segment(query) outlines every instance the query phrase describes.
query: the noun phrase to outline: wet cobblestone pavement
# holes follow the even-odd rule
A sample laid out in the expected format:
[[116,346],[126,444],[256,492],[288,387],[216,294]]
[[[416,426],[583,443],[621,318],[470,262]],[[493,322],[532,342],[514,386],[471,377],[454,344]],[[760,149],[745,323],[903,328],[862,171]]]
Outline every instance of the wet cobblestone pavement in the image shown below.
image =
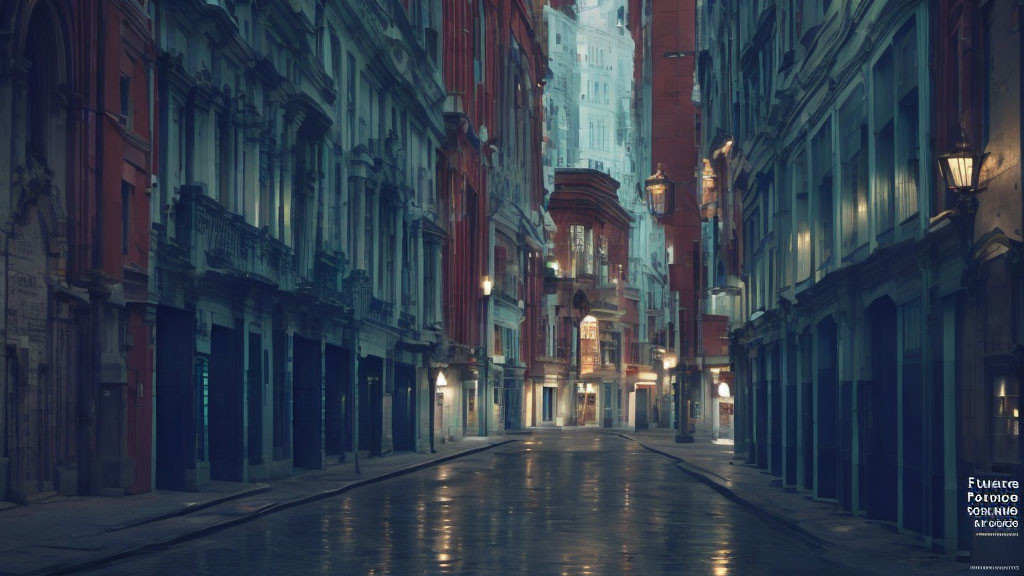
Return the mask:
[[356,489],[346,494],[291,509],[187,543],[103,567],[90,574],[270,574],[275,576],[318,574],[459,574],[573,575],[738,574],[858,574],[864,571],[827,562],[820,548],[785,528],[756,516],[680,471],[669,460],[618,436],[587,431],[535,433],[516,442],[402,477]]

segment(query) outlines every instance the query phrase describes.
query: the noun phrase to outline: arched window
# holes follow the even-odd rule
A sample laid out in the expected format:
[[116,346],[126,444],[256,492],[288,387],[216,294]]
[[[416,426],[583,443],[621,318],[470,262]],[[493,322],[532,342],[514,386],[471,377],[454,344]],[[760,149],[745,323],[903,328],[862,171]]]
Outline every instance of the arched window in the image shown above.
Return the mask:
[[57,158],[66,142],[61,129],[63,124],[54,102],[61,81],[62,67],[58,50],[62,44],[57,33],[58,23],[48,3],[41,1],[33,11],[26,36],[24,57],[30,64],[27,75],[27,92],[25,100],[26,136],[26,156],[37,156],[51,166],[63,158]]

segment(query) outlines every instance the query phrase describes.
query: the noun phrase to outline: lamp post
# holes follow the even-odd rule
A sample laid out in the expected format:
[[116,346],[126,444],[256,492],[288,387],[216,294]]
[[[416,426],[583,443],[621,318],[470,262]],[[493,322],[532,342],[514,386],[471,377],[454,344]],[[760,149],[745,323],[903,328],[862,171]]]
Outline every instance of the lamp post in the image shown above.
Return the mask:
[[489,352],[488,347],[489,343],[488,332],[489,324],[488,320],[489,300],[493,286],[493,282],[488,275],[484,275],[481,281],[482,296],[481,301],[481,322],[482,326],[480,339],[481,361],[478,396],[478,416],[480,420],[480,433],[482,437],[488,435],[487,420],[487,415],[490,408],[487,402]]
[[443,392],[441,389],[447,387],[447,379],[444,373],[444,367],[438,367],[436,379],[431,381],[429,422],[430,422],[430,453],[436,453],[435,444],[435,429],[437,425],[435,415],[437,404],[437,397],[438,393],[442,394],[442,399],[440,419],[442,428],[444,428],[444,419]]

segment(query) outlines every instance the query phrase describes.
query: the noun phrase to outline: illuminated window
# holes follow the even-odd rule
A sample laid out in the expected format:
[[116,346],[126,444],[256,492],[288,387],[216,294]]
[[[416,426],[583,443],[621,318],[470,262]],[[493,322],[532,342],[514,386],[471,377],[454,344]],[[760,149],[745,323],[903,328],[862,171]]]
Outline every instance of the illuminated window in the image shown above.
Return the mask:
[[599,361],[599,348],[598,325],[597,320],[592,316],[587,316],[580,322],[580,341],[581,363],[580,370],[582,375],[594,372],[597,368]]
[[1021,420],[1020,383],[1010,362],[999,359],[990,362],[989,375],[993,397],[992,416],[992,461],[1004,464],[1020,463],[1022,459],[1020,437]]
[[593,234],[591,230],[582,225],[571,225],[569,230],[570,234],[569,244],[571,261],[570,268],[576,277],[581,274],[593,274],[593,255],[594,249]]

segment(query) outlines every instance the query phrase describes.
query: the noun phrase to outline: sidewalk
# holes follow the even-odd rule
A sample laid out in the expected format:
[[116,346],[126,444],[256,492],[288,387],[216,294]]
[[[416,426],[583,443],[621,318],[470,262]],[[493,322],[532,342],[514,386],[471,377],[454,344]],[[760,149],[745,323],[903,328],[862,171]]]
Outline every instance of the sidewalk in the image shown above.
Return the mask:
[[263,515],[341,493],[354,488],[412,472],[515,440],[499,436],[484,438],[466,438],[459,442],[436,446],[436,454],[404,453],[360,460],[361,474],[356,474],[353,459],[345,463],[328,465],[327,469],[301,473],[283,479],[260,483],[215,482],[201,492],[155,491],[147,494],[117,498],[91,497],[71,497],[0,511],[0,575],[31,574],[59,574],[82,570],[162,546],[193,539],[218,530],[249,521]]
[[646,448],[674,459],[677,467],[755,513],[786,525],[825,548],[837,559],[854,565],[870,557],[872,565],[886,565],[885,573],[904,574],[963,574],[969,569],[967,565],[956,563],[952,556],[932,552],[915,536],[897,533],[894,526],[838,511],[835,503],[815,502],[809,494],[784,489],[765,471],[734,458],[732,444],[716,444],[705,438],[690,444],[675,443],[673,430],[661,429],[635,432],[621,432],[622,436],[635,440]]

